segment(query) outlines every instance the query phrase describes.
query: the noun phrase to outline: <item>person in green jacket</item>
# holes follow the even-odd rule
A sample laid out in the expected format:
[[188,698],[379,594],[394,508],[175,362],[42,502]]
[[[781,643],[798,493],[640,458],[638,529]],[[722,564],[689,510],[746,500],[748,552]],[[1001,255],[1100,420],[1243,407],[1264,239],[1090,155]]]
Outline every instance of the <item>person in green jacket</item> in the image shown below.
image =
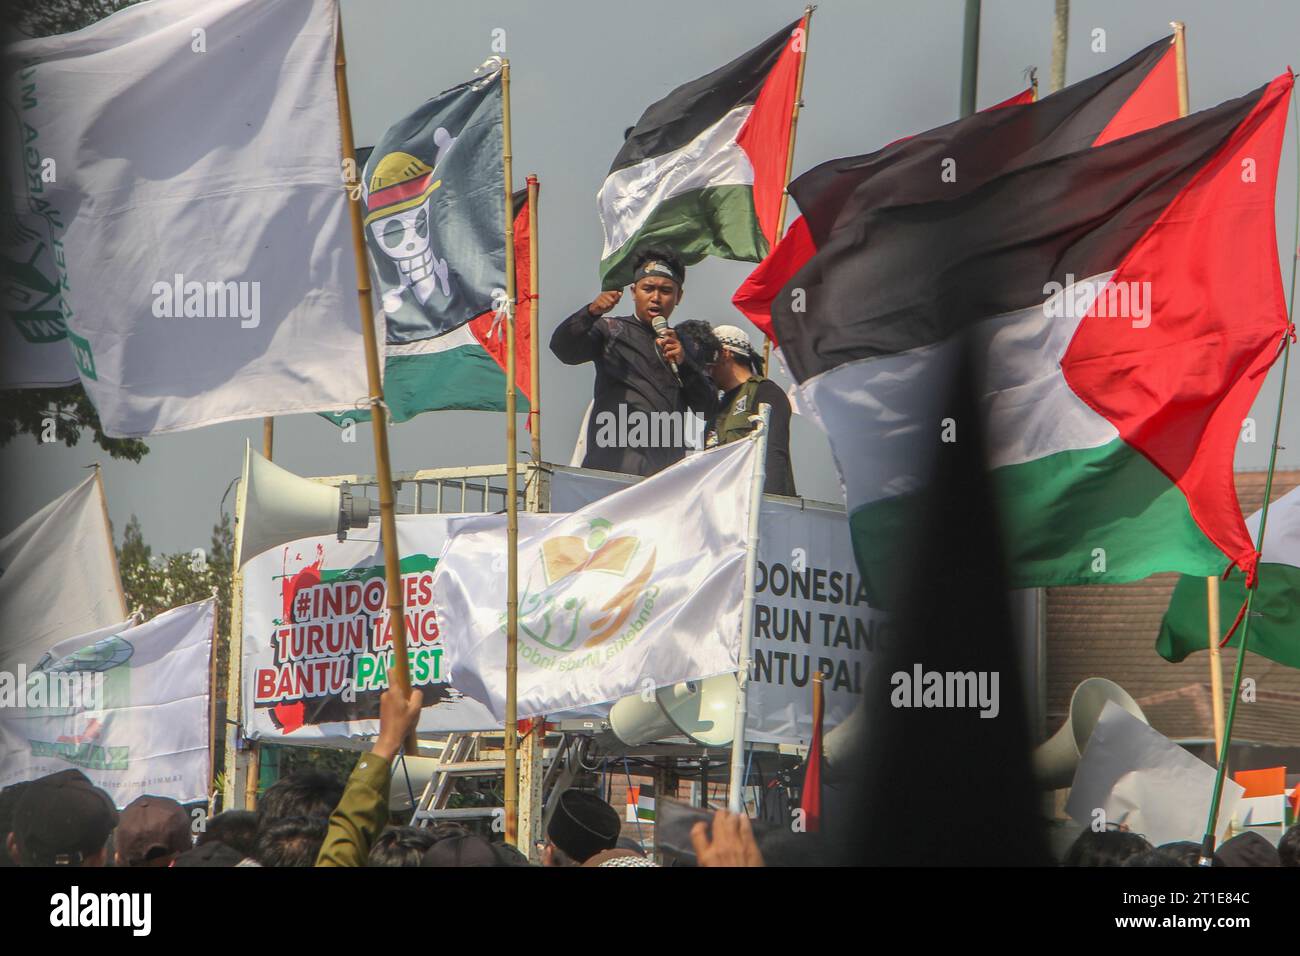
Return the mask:
[[422,691],[414,688],[404,700],[398,689],[391,687],[382,694],[380,702],[380,731],[371,750],[361,756],[347,782],[342,798],[330,817],[326,837],[316,860],[316,867],[362,867],[366,865],[370,849],[388,823],[390,782],[392,761],[409,733],[419,721],[423,699]]
[[791,407],[785,392],[763,374],[765,370],[761,353],[755,349],[744,332],[735,326],[724,325],[713,328],[713,333],[720,347],[718,358],[707,369],[715,385],[722,390],[720,409],[706,431],[704,446],[708,448],[734,441],[749,434],[755,426],[749,416],[757,415],[759,406],[765,403],[771,406],[766,462],[765,493],[797,497],[789,449]]

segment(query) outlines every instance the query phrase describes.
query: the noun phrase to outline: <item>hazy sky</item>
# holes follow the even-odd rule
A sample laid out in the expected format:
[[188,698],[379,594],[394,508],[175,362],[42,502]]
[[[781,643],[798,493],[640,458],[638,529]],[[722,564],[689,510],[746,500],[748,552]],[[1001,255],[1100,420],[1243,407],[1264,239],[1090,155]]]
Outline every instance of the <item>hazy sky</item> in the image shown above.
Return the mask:
[[[371,145],[390,124],[424,100],[469,77],[474,67],[491,54],[493,29],[505,29],[512,72],[515,173],[519,186],[530,171],[540,176],[541,333],[544,344],[557,323],[596,294],[601,235],[593,198],[628,127],[645,107],[681,83],[715,69],[801,14],[800,0],[658,0],[653,4],[584,0],[342,0],[357,144]],[[949,122],[958,112],[963,0],[822,0],[813,19],[794,173],[836,156],[867,152],[906,134]],[[148,440],[151,450],[141,464],[114,462],[94,444],[42,446],[25,435],[0,452],[0,472],[8,479],[0,504],[0,534],[79,481],[87,465],[100,460],[116,533],[135,512],[155,553],[206,546],[224,491],[239,473],[245,438],[261,446],[261,420],[217,426]],[[1289,0],[1143,0],[1073,0],[1067,67],[1070,82],[1101,71],[1169,32],[1171,18],[1187,22],[1191,109],[1203,109],[1259,86],[1286,69],[1300,35],[1300,5]],[[978,105],[990,105],[1024,88],[1024,68],[1036,64],[1045,95],[1050,75],[1053,0],[984,0],[980,48]],[[504,415],[484,412],[435,412],[391,428],[394,470],[504,461]],[[358,428],[356,444],[342,443],[339,430],[315,416],[276,419],[275,460],[302,475],[374,472],[369,426]],[[544,348],[541,371],[544,458],[567,463],[593,380],[591,366],[563,367]],[[744,324],[728,300],[753,266],[710,259],[689,271],[686,297],[675,317]],[[807,497],[842,500],[827,443],[813,425],[794,420],[793,453],[799,490]],[[1284,285],[1290,282],[1296,199],[1296,132],[1288,127],[1277,206]],[[1264,468],[1277,398],[1278,364],[1256,403],[1260,443],[1240,446],[1239,468]],[[1283,427],[1281,465],[1300,467],[1300,383],[1293,382]],[[1106,30],[1106,53],[1091,51],[1092,30]]]

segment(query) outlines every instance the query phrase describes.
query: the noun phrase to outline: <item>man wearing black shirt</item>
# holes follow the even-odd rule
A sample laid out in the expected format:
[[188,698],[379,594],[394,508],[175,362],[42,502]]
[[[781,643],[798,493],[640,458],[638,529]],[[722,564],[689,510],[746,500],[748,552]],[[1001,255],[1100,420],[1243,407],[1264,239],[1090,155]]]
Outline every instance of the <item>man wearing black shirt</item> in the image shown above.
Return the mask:
[[623,295],[621,290],[605,291],[560,324],[549,343],[553,354],[568,366],[593,362],[596,368],[593,406],[588,424],[583,467],[643,476],[651,475],[684,457],[691,428],[688,416],[695,412],[707,420],[716,411],[716,392],[705,371],[687,356],[667,320],[681,300],[685,269],[679,258],[669,251],[651,249],[638,254],[631,289],[634,306],[634,316],[607,316]]
[[763,376],[762,360],[743,331],[733,326],[718,326],[713,331],[720,347],[719,358],[708,369],[713,381],[723,392],[718,410],[706,433],[705,446],[709,447],[734,441],[747,435],[754,427],[748,416],[758,414],[759,405],[766,403],[771,407],[766,459],[765,493],[789,496],[797,496],[789,451],[789,435],[791,408],[788,398],[781,388]]

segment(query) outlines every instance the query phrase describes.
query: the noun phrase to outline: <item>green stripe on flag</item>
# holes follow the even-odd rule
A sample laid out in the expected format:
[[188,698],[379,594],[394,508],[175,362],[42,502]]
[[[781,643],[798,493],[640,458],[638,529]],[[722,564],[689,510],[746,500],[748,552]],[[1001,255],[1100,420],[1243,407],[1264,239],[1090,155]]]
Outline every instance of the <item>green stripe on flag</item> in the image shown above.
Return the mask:
[[[384,394],[393,422],[404,422],[423,412],[443,410],[472,410],[505,411],[505,376],[499,364],[479,346],[466,346],[436,353],[389,356],[385,367]],[[356,409],[322,415],[328,420],[341,427],[349,420],[357,423],[369,421],[369,410]],[[516,389],[516,407],[519,414],[529,413],[529,403],[522,391]]]
[[633,257],[638,250],[651,246],[665,246],[677,253],[688,266],[710,255],[728,259],[755,262],[761,261],[768,249],[756,216],[752,186],[738,184],[701,188],[672,197],[656,208],[644,225],[600,264],[601,286],[605,290],[622,288],[631,282]]
[[[1221,572],[1227,559],[1203,534],[1191,517],[1184,494],[1140,453],[1118,440],[1096,448],[1058,452],[1030,462],[997,468],[991,474],[1005,532],[1003,542],[1011,588],[1122,583],[1140,580],[1158,572],[1175,571],[1204,576]],[[872,597],[893,593],[897,575],[906,572],[894,550],[877,547],[874,543],[913,539],[924,517],[916,513],[917,496],[911,495],[879,500],[854,510],[850,522],[856,556]]]

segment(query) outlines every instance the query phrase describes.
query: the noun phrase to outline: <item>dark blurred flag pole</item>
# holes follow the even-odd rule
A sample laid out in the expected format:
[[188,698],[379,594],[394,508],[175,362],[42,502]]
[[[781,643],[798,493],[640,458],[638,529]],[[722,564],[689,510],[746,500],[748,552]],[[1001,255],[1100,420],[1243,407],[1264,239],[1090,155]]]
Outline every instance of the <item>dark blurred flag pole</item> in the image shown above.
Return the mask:
[[[388,440],[388,411],[384,402],[379,348],[376,335],[368,261],[364,234],[361,190],[357,188],[357,165],[347,81],[341,13],[337,22],[336,82],[346,185],[357,274],[358,304],[364,343],[371,418],[374,440],[387,599],[393,655],[390,683],[405,699],[411,691],[406,636],[405,619]],[[404,743],[406,752],[411,755],[418,754],[416,733],[413,728]]]
[[960,116],[964,118],[974,113],[976,108],[981,6],[981,0],[966,0],[965,10],[962,67]]
[[[810,4],[805,7],[800,38],[801,48],[789,131],[784,182],[787,188],[792,176],[797,126],[800,113],[811,18],[817,6]],[[789,197],[788,189],[783,188],[777,219],[772,241],[772,249],[781,239],[785,230]],[[764,336],[764,375],[770,375],[768,368],[771,346],[771,338]]]
[[[933,465],[900,523],[909,534],[876,546],[892,548],[904,574],[882,604],[891,609],[891,638],[875,652],[863,692],[866,732],[858,753],[845,758],[856,770],[853,834],[842,841],[847,864],[895,866],[1046,866],[1050,859],[1031,762],[1032,743],[1010,608],[1001,526],[983,451],[984,431],[977,390],[985,357],[971,348],[976,336],[967,332],[953,364],[953,376],[934,385],[948,390],[938,420],[951,420],[957,429],[947,441],[936,426]],[[839,832],[840,821],[825,821]]]
[[[1219,754],[1215,785],[1199,862],[1200,866],[1212,866],[1218,817],[1231,743],[1231,736],[1237,707],[1240,697],[1245,657],[1249,636],[1253,601],[1258,588],[1257,578],[1264,565],[1258,558],[1263,549],[1280,433],[1289,363],[1290,345],[1295,334],[1294,318],[1296,299],[1296,281],[1297,261],[1300,257],[1300,151],[1297,155],[1297,197],[1295,229],[1291,251],[1292,269],[1288,307],[1288,326],[1279,345],[1283,354],[1282,370],[1276,416],[1256,543],[1256,580],[1247,580],[1247,599],[1240,618],[1241,636],[1235,670],[1233,689]],[[1300,132],[1300,108],[1293,93],[1291,104],[1298,134]],[[1180,66],[1180,81],[1185,83],[1185,68]],[[1176,38],[1183,32],[1179,28]]]

